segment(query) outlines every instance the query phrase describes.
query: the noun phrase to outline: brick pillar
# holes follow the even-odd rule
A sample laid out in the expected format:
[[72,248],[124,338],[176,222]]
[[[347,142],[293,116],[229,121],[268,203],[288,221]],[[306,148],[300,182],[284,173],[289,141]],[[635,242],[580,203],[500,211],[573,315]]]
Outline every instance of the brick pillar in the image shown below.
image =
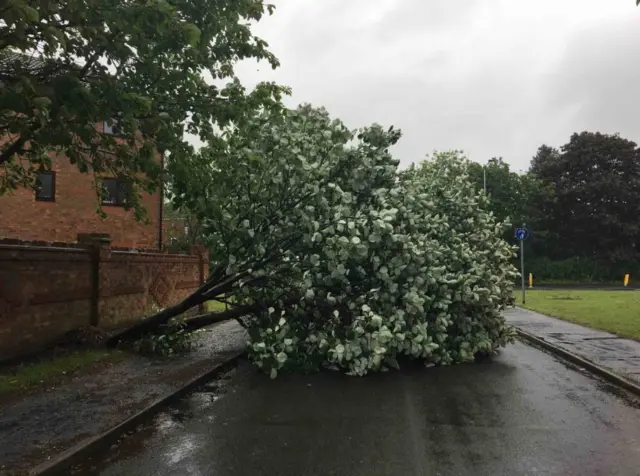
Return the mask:
[[[195,245],[190,248],[190,255],[199,257],[198,258],[199,285],[202,285],[208,277],[209,273],[209,260],[208,251],[204,246],[200,245]],[[204,304],[200,304],[198,308],[198,313],[204,313],[206,310]]]
[[200,245],[195,245],[190,248],[190,255],[198,257],[199,283],[199,284],[203,284],[208,277],[209,264],[208,253],[204,246]]
[[91,261],[91,304],[90,325],[98,328],[100,321],[99,305],[100,297],[100,263],[111,256],[111,240],[108,234],[86,234],[78,234],[77,239],[78,243],[84,244],[90,253]]

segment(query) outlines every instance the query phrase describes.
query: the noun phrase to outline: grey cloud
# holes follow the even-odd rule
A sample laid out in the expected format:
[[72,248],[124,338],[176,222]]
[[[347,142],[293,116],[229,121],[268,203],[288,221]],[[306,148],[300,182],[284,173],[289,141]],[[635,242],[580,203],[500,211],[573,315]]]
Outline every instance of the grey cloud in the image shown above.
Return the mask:
[[547,108],[546,113],[550,115],[562,113],[571,115],[571,124],[566,124],[563,132],[568,140],[569,128],[573,128],[571,132],[586,129],[610,133],[618,132],[636,142],[640,142],[640,23],[638,18],[631,18],[624,23],[606,24],[580,31],[571,38],[562,63],[549,78]]
[[381,38],[393,38],[399,31],[404,33],[412,31],[428,31],[432,34],[441,31],[449,31],[463,28],[472,20],[474,15],[483,3],[479,0],[451,1],[444,2],[419,0],[404,0],[397,3],[396,8],[387,15],[377,26]]
[[561,145],[572,132],[585,129],[615,132],[640,140],[636,108],[640,98],[638,57],[640,10],[631,5],[614,7],[601,0],[547,0],[526,4],[509,0],[281,0],[273,18],[257,26],[256,33],[268,40],[283,66],[274,72],[240,67],[242,79],[250,83],[260,80],[274,80],[293,87],[291,106],[304,101],[323,106],[353,128],[376,122],[401,128],[405,136],[393,150],[405,165],[436,149],[464,149],[472,159],[482,162],[493,156],[502,156],[518,170],[524,170],[540,144]]
[[[290,17],[281,30],[273,35],[281,37],[281,54],[287,58],[309,62],[329,61],[337,55],[342,58],[351,54],[356,58],[364,53],[374,55],[377,48],[394,45],[400,38],[405,37],[412,32],[435,34],[439,31],[453,31],[465,28],[480,0],[468,0],[464,2],[432,2],[421,0],[395,0],[383,2],[330,0],[323,1],[300,3],[291,9]],[[375,4],[379,5],[382,15],[378,20],[362,23],[362,19],[376,11]],[[281,2],[281,9],[285,8],[285,2]]]

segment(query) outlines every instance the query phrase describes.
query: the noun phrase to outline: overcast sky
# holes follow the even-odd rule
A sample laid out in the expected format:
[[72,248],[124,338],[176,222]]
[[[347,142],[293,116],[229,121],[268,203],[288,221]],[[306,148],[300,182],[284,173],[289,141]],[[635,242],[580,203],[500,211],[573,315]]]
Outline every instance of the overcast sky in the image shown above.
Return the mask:
[[405,134],[393,151],[405,166],[435,150],[463,149],[472,160],[484,162],[493,156],[502,156],[517,170],[525,170],[540,143],[558,146],[566,142],[572,132],[584,130],[618,133],[640,143],[640,10],[632,0],[271,0],[277,11],[257,25],[253,31],[267,41],[283,65],[273,72],[267,65],[243,64],[236,71],[247,85],[263,80],[272,80],[293,87],[292,106],[304,101],[323,106],[353,129],[374,122],[399,127]]

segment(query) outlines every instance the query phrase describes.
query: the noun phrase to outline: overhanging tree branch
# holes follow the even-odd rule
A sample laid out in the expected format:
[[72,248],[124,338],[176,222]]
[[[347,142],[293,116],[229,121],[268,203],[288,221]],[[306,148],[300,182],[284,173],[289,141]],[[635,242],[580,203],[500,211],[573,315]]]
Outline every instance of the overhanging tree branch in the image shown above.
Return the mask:
[[22,134],[19,138],[15,140],[13,144],[3,151],[0,155],[0,165],[10,161],[13,156],[23,151],[23,147],[28,140],[25,134]]

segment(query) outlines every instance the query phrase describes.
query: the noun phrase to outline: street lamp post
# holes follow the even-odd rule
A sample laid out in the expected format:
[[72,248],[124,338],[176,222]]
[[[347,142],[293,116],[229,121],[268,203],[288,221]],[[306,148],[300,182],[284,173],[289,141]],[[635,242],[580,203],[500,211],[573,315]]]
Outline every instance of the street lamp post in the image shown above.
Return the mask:
[[487,190],[486,173],[486,165],[483,165],[483,178],[484,188],[485,194]]

